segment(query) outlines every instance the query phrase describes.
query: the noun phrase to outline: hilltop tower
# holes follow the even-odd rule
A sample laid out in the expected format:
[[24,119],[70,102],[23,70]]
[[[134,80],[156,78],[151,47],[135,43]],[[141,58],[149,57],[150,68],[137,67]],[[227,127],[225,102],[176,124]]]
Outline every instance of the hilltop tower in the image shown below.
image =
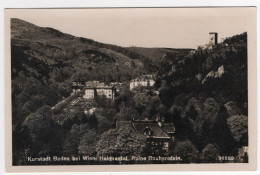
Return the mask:
[[209,45],[217,45],[218,43],[218,33],[214,32],[210,32],[209,35]]

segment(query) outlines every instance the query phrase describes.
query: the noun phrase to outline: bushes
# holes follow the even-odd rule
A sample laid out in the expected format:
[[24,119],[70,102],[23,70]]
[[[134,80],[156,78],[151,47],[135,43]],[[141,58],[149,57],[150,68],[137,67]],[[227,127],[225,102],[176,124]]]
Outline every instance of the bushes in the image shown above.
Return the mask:
[[208,144],[202,151],[202,158],[203,162],[208,163],[213,163],[217,162],[219,153],[217,149],[216,147],[215,149],[215,146],[211,144]]
[[231,132],[234,139],[234,140],[238,142],[240,146],[244,146],[248,145],[248,118],[246,116],[240,115],[236,115],[227,119],[227,123],[229,127]]
[[194,145],[189,141],[187,140],[188,141],[179,142],[176,146],[174,150],[174,153],[179,156],[181,157],[182,161],[182,163],[187,163],[196,162],[198,158],[198,151]]

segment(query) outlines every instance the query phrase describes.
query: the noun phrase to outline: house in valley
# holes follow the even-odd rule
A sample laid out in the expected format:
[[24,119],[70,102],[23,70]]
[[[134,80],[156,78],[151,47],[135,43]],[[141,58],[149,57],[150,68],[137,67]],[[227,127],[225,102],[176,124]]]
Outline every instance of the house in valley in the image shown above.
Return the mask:
[[166,150],[164,151],[169,151],[170,146],[173,144],[174,138],[175,128],[173,124],[174,123],[165,123],[161,122],[161,124],[157,122],[159,121],[153,120],[148,120],[147,118],[144,120],[134,120],[134,119],[131,121],[118,121],[116,122],[116,126],[117,128],[127,124],[127,125],[131,125],[135,131],[142,134],[146,136],[146,142],[151,144],[154,145],[162,145],[162,149]]
[[147,87],[152,87],[155,83],[155,81],[152,75],[143,75],[142,77],[131,80],[130,85],[130,90],[132,90],[136,87],[140,86]]
[[115,98],[115,94],[116,90],[114,87],[115,86],[110,86],[103,84],[105,83],[101,83],[98,81],[94,81],[90,82],[86,82],[85,92],[83,96],[84,99],[93,99],[97,96],[101,96],[103,95],[107,97],[108,98],[113,100]]

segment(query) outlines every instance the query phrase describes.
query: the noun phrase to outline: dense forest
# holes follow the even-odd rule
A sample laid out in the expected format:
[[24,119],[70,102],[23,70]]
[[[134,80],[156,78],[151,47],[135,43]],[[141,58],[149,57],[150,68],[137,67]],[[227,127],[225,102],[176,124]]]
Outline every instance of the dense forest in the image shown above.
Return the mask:
[[[37,157],[44,156],[77,156],[81,155],[96,156],[169,156],[176,155],[182,157],[182,161],[175,163],[189,163],[230,162],[229,160],[217,159],[219,155],[234,157],[231,162],[247,162],[247,154],[242,159],[238,151],[244,146],[248,146],[247,75],[247,34],[245,33],[227,38],[212,49],[203,49],[199,48],[195,50],[185,49],[176,50],[166,49],[155,49],[153,60],[148,49],[125,48],[96,42],[88,39],[75,37],[50,28],[42,28],[18,19],[11,19],[12,110],[13,132],[13,165],[40,164],[74,164],[71,162],[29,162],[25,159],[29,156]],[[145,136],[135,132],[127,124],[123,127],[116,128],[116,121],[128,121],[147,118],[154,119],[160,115],[168,122],[173,122],[175,127],[175,143],[167,153],[158,146],[154,147],[145,143]],[[71,86],[73,81],[85,82],[91,80],[98,80],[107,84],[111,82],[122,82],[123,86],[113,100],[100,96],[91,101],[86,102],[82,97],[82,93],[71,95]],[[129,80],[144,74],[156,74],[155,86],[146,88],[138,87],[133,91],[129,91]],[[76,164],[96,164],[97,162],[91,161],[73,162]],[[89,104],[96,109],[94,113],[86,113]],[[163,163],[148,161],[144,163]],[[116,162],[101,162],[107,164]],[[141,163],[135,161],[127,163]]]
[[212,154],[237,156],[239,147],[248,146],[248,106],[247,101],[248,97],[247,80],[247,34],[243,33],[226,39],[211,50],[198,48],[193,54],[188,55],[177,61],[171,57],[160,60],[166,65],[169,59],[173,62],[172,66],[163,66],[158,75],[157,84],[159,91],[159,96],[162,103],[168,110],[168,120],[173,120],[176,127],[176,137],[181,140],[189,140],[196,148],[200,152],[204,152],[209,149]]

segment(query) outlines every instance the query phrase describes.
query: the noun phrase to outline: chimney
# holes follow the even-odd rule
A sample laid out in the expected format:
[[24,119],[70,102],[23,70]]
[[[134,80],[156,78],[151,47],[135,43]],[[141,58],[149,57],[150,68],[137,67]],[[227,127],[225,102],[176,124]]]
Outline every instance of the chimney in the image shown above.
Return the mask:
[[156,119],[157,123],[160,127],[162,127],[164,123],[164,117],[162,117],[158,115]]

